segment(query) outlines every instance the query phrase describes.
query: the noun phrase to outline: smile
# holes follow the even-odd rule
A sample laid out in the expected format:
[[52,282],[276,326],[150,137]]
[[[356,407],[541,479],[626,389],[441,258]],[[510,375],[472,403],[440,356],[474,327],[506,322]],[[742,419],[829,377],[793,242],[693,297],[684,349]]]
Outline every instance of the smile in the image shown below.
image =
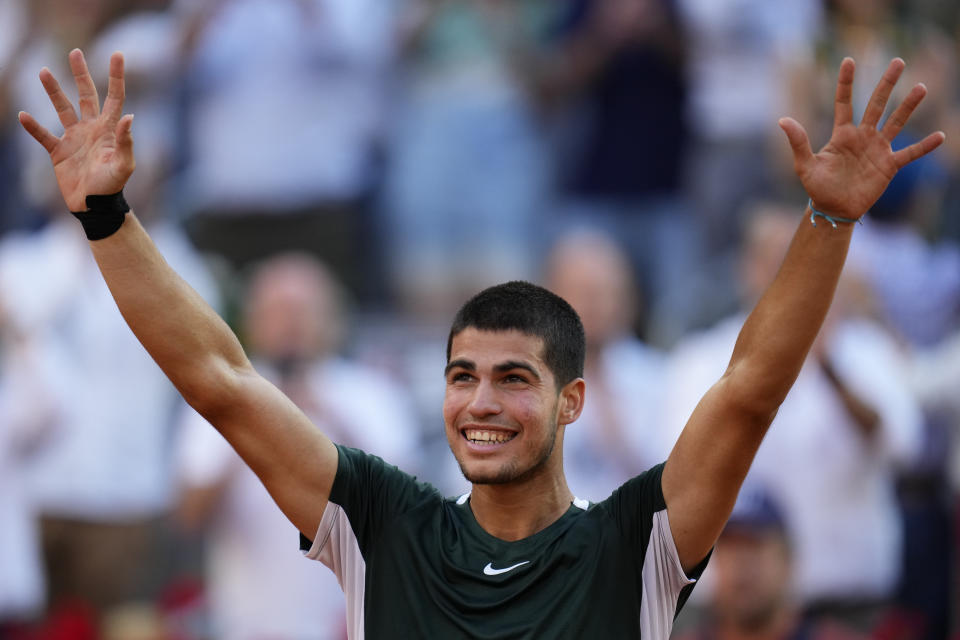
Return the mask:
[[493,446],[505,443],[515,438],[517,434],[509,431],[470,428],[462,430],[462,433],[466,440],[472,444],[483,446]]

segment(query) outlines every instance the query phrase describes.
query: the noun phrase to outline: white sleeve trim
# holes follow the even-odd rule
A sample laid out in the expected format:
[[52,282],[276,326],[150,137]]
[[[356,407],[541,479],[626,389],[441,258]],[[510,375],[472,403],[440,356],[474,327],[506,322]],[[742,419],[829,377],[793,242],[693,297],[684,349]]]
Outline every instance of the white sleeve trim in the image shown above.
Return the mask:
[[328,501],[324,511],[316,534],[313,539],[312,545],[310,549],[303,552],[306,557],[312,560],[321,560],[320,556],[321,552],[332,532],[334,526],[342,513],[342,509],[337,505]]
[[328,501],[311,548],[303,554],[308,558],[321,562],[333,571],[345,595],[348,638],[352,640],[363,640],[364,633],[365,561],[360,551],[359,546],[348,517],[340,506],[332,502]]
[[642,595],[640,617],[641,637],[647,640],[667,640],[670,635],[679,597],[683,588],[697,581],[687,577],[682,567],[672,534],[666,509],[654,513],[652,530],[646,551],[642,572]]

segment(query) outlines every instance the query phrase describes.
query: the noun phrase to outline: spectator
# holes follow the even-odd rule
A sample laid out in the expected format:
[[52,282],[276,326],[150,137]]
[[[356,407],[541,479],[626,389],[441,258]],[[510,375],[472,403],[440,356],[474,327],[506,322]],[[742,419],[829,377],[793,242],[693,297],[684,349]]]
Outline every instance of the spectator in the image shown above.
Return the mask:
[[390,230],[391,275],[403,309],[420,318],[446,317],[467,293],[501,280],[528,277],[533,266],[530,257],[534,217],[546,203],[549,158],[538,113],[531,68],[543,51],[562,4],[551,0],[451,0],[417,0],[406,20],[401,98],[389,147],[388,170],[383,202]]
[[[602,227],[624,243],[647,300],[647,334],[659,344],[672,343],[692,320],[690,276],[699,257],[699,239],[688,202],[681,192],[690,132],[684,116],[687,104],[686,42],[674,1],[665,0],[575,0],[565,18],[549,70],[543,73],[544,90],[566,98],[570,104],[564,129],[572,129],[574,141],[565,143],[562,153],[559,225],[564,226],[588,225]],[[637,152],[644,148],[658,150],[652,154]]]
[[706,618],[697,629],[680,636],[681,640],[850,640],[865,638],[834,623],[805,620],[794,594],[792,578],[795,562],[784,515],[769,493],[748,481],[742,489],[731,515],[717,543],[711,563],[714,586]]
[[[55,379],[59,366],[50,353],[42,354],[44,346],[20,334],[19,328],[4,318],[1,322],[4,346],[0,360],[0,568],[0,638],[6,638],[5,629],[32,622],[40,616],[45,604],[45,589],[39,541],[39,529],[24,477],[24,469],[29,463],[30,456],[51,433],[56,422],[56,408],[49,400],[49,390],[42,382]],[[33,369],[38,366],[45,367],[42,374]]]
[[[872,209],[860,241],[853,247],[851,257],[857,261],[871,287],[876,303],[876,315],[885,327],[913,349],[929,349],[953,332],[960,317],[960,250],[957,243],[957,183],[958,148],[956,144],[957,110],[956,41],[948,31],[950,7],[941,3],[936,8],[942,19],[938,24],[923,17],[933,15],[933,8],[891,0],[832,0],[828,4],[829,26],[821,43],[821,68],[826,68],[844,55],[856,56],[859,73],[883,66],[882,58],[892,52],[911,60],[911,69],[937,90],[896,141],[896,147],[911,143],[924,122],[944,122],[953,142],[944,155],[927,159],[898,175]],[[924,416],[921,453],[899,476],[898,491],[904,522],[903,572],[897,598],[898,607],[912,626],[921,640],[935,640],[947,635],[956,598],[950,596],[955,580],[945,559],[956,553],[951,535],[954,524],[949,482],[951,449],[955,446],[956,416],[928,406]],[[870,95],[854,92],[854,109],[863,107]],[[826,125],[832,118],[825,112],[821,118]]]
[[546,261],[546,285],[570,303],[582,318],[587,343],[585,374],[592,384],[579,420],[567,429],[565,437],[567,454],[564,465],[570,487],[578,497],[596,502],[606,498],[611,491],[636,474],[636,469],[648,468],[665,460],[673,443],[661,439],[661,410],[665,364],[662,354],[642,343],[631,331],[639,305],[628,258],[612,239],[600,233],[582,231],[566,235],[553,247]]
[[908,378],[910,388],[925,409],[936,412],[948,413],[952,417],[951,422],[955,430],[951,452],[951,476],[954,496],[960,495],[960,446],[956,446],[957,438],[960,438],[960,396],[955,392],[960,386],[960,330],[954,333],[935,345],[926,348],[912,350],[909,357]]
[[[10,34],[0,46],[0,114],[2,114],[4,95],[9,104],[32,108],[43,104],[49,99],[37,82],[36,69],[45,66],[57,72],[69,72],[62,63],[65,53],[74,47],[88,47],[109,22],[118,8],[118,0],[87,0],[83,2],[68,0],[38,0],[29,2],[0,3],[0,28],[10,30]],[[18,180],[17,188],[10,190],[10,199],[2,205],[11,216],[4,225],[6,229],[36,229],[46,222],[48,208],[62,208],[62,203],[45,177],[45,157],[19,135],[11,139],[9,148],[0,151],[0,187],[5,180]],[[55,130],[60,126],[55,117],[41,117],[44,123]],[[75,90],[68,86],[65,91],[73,98]],[[0,139],[5,126],[0,124]],[[6,201],[8,191],[3,191]]]
[[[864,630],[876,622],[893,597],[900,575],[903,529],[894,491],[896,473],[919,453],[921,414],[903,382],[902,361],[892,340],[878,325],[857,317],[855,287],[848,279],[838,291],[830,317],[758,452],[751,473],[768,487],[784,509],[795,551],[794,585],[800,604],[814,612],[843,618]],[[686,339],[673,354],[667,381],[667,425],[679,432],[702,390],[722,371],[742,317],[736,316],[701,334]],[[748,223],[740,273],[745,308],[749,307],[774,275],[798,221],[777,205],[762,205]]]
[[377,0],[190,0],[176,3],[175,10],[184,23],[183,152],[185,163],[181,182],[183,210],[191,215],[190,230],[200,247],[223,255],[236,267],[279,251],[304,250],[321,256],[356,295],[362,286],[368,255],[376,254],[364,244],[367,240],[366,204],[375,182],[375,157],[384,124],[385,93],[393,54],[394,3]]
[[768,2],[764,0],[676,0],[689,45],[690,96],[687,113],[692,138],[685,184],[699,220],[709,266],[704,270],[706,282],[697,288],[701,303],[715,319],[730,310],[725,305],[737,295],[729,286],[736,281],[733,250],[738,244],[738,214],[753,199],[770,196],[779,186],[778,160],[784,157],[775,122],[786,113],[806,123],[807,115],[798,111],[798,103],[792,99],[792,79],[814,65],[814,50],[810,36],[818,31],[822,13],[821,0],[792,0],[785,2]]
[[906,343],[920,347],[929,347],[946,337],[960,319],[960,245],[952,241],[925,236],[915,212],[924,210],[926,216],[935,217],[939,209],[930,197],[946,177],[943,167],[934,162],[923,161],[902,174],[898,174],[870,212],[870,224],[865,225],[859,241],[850,254],[869,285],[876,300],[876,313],[880,321]]
[[[953,581],[949,562],[943,561],[956,553],[951,532],[953,528],[950,470],[956,446],[957,416],[936,403],[925,402],[921,453],[909,467],[901,470],[898,489],[905,520],[904,572],[898,598],[901,608],[911,616],[922,619],[927,629],[919,638],[930,640],[943,637],[949,627],[954,598],[950,595]],[[931,350],[947,339],[956,326],[960,305],[960,249],[948,242],[929,243],[907,222],[877,222],[870,223],[858,256],[864,265],[877,302],[877,315],[891,331],[900,338],[908,350]],[[905,306],[914,302],[918,308],[908,313]],[[921,401],[929,399],[930,394],[924,391],[918,395]]]
[[14,115],[12,102],[15,74],[13,70],[18,68],[17,59],[22,53],[31,35],[31,31],[28,27],[28,11],[19,0],[0,0],[0,65],[0,137],[0,193],[4,194],[3,200],[0,204],[0,234],[26,224],[25,206],[21,199],[20,170],[18,159],[18,139],[14,134],[15,130],[11,123]]
[[[291,527],[255,474],[248,468],[218,432],[191,410],[187,415],[180,447],[182,496],[179,509],[182,522],[192,529],[202,527],[206,534],[206,583],[215,637],[236,640],[312,640],[344,638],[346,631],[344,595],[333,574],[308,562],[289,544]],[[272,257],[255,269],[245,301],[244,322],[248,347],[254,365],[302,408],[312,421],[340,443],[361,448],[415,469],[414,453],[419,431],[411,418],[408,400],[388,377],[337,355],[347,323],[340,289],[328,269],[306,255],[287,255]]]
[[[24,341],[42,347],[26,352],[20,375],[37,375],[28,384],[45,390],[43,399],[53,416],[51,430],[24,465],[22,479],[38,513],[50,608],[52,612],[74,599],[90,604],[102,619],[129,601],[150,600],[163,585],[164,561],[157,552],[163,546],[163,524],[172,504],[170,465],[171,420],[179,398],[176,392],[110,306],[111,296],[73,223],[61,216],[38,232],[9,234],[0,245],[0,294],[8,323]],[[144,172],[129,188],[144,205],[138,212],[167,252],[167,258],[204,298],[218,306],[218,290],[206,266],[180,230],[164,214],[163,182],[169,157],[170,122],[151,110],[142,86],[134,82],[128,88],[128,98],[138,110],[139,132],[146,146],[137,159]],[[154,46],[171,35],[163,27],[136,21],[112,24],[90,47],[96,49],[122,43],[128,52],[131,76],[162,78]],[[16,396],[8,410],[17,413],[34,411],[31,395]],[[146,85],[150,91],[163,92],[162,83]],[[144,34],[162,34],[155,39]]]

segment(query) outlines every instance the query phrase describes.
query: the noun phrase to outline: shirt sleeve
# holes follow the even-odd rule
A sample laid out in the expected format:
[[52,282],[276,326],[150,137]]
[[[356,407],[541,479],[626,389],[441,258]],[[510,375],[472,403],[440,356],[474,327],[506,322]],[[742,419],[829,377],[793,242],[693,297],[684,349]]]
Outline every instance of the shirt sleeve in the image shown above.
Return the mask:
[[674,619],[679,612],[706,566],[710,554],[688,575],[682,567],[672,534],[661,484],[663,466],[662,462],[624,484],[599,506],[606,509],[617,524],[622,536],[629,542],[638,546],[642,563],[641,637],[659,638],[668,636]]
[[[329,503],[342,509],[361,553],[365,556],[391,521],[410,510],[430,501],[441,501],[442,497],[431,485],[421,482],[377,457],[349,447],[337,445],[338,452],[338,468],[329,499]],[[330,532],[323,529],[333,523],[325,517],[317,536],[318,541],[324,539]],[[301,550],[307,551],[314,547],[313,542],[301,535]]]
[[661,486],[662,474],[664,463],[655,466],[626,482],[613,492],[610,497],[597,505],[606,510],[614,520],[625,539],[639,547],[645,554],[653,529],[653,515],[658,512],[667,509]]

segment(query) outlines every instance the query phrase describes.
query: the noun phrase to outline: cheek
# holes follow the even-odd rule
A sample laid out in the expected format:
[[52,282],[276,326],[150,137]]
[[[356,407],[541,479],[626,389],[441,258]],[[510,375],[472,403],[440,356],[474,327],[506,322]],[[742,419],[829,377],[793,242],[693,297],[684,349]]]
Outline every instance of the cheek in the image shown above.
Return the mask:
[[548,407],[538,398],[532,395],[521,394],[513,398],[511,405],[512,412],[514,420],[520,423],[525,424],[547,423],[553,419],[553,413],[550,407]]
[[456,422],[457,416],[461,413],[465,406],[464,394],[460,393],[455,390],[448,388],[445,393],[442,410],[444,420],[446,427],[452,427]]

